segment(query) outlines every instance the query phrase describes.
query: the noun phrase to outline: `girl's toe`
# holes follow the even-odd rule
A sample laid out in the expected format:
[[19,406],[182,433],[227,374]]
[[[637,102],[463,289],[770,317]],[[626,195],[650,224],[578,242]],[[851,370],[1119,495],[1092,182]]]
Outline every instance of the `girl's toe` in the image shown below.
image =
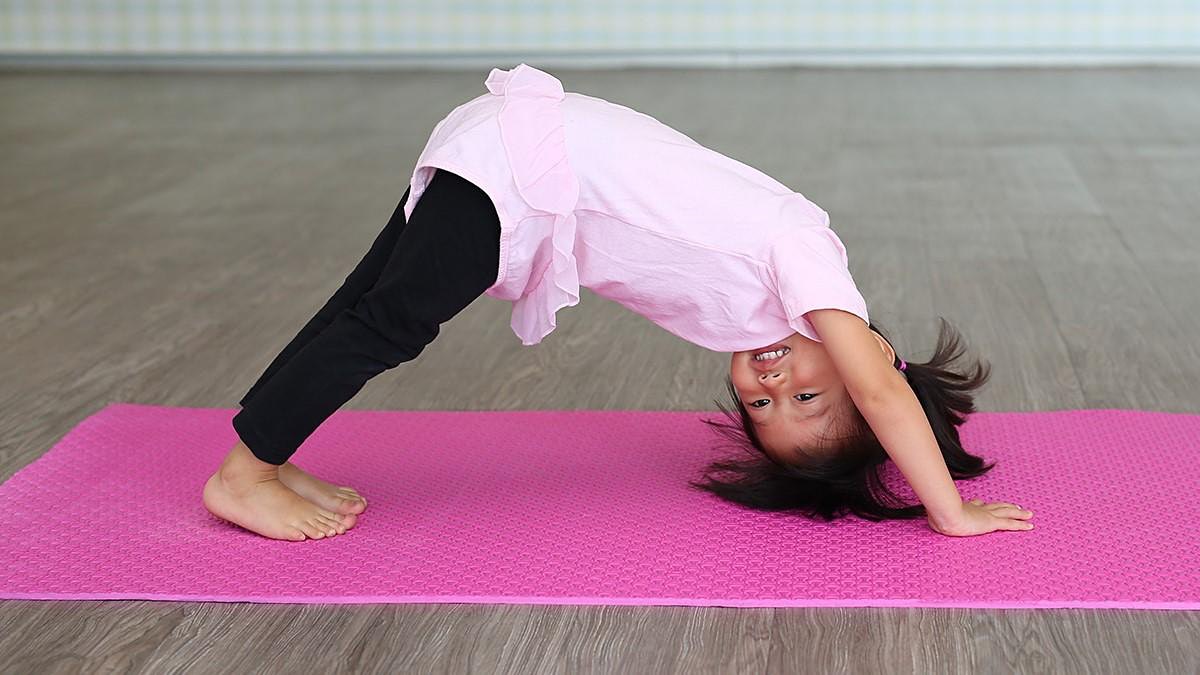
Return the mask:
[[332,519],[327,521],[331,527],[332,527],[337,534],[344,534],[347,528],[340,520]]

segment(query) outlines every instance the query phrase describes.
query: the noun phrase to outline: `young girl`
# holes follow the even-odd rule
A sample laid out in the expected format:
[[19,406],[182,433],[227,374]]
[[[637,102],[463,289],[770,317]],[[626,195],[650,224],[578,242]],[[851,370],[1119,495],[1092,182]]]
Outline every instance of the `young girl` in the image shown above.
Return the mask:
[[[933,530],[953,537],[1031,528],[1031,512],[1011,503],[962,500],[952,479],[978,476],[992,467],[963,449],[956,429],[973,409],[971,392],[988,378],[987,367],[962,376],[946,367],[958,356],[958,341],[943,323],[935,354],[926,364],[906,364],[870,318],[849,271],[847,253],[823,209],[762,172],[702,146],[652,117],[599,98],[564,92],[559,79],[522,63],[509,71],[493,69],[485,82],[488,92],[457,107],[435,126],[391,220],[341,287],[280,353],[244,397],[232,422],[240,440],[205,486],[202,500],[211,513],[269,538],[299,540],[345,533],[368,504],[353,488],[330,485],[286,461],[313,431],[376,374],[414,358],[437,336],[440,326],[482,294],[512,301],[511,328],[526,346],[537,344],[556,327],[556,311],[578,304],[580,286],[620,303],[681,338],[711,350],[733,354],[727,385],[736,413],[721,406],[734,423],[715,426],[754,453],[749,461],[715,462],[710,469],[734,473],[727,481],[710,476],[695,486],[752,508],[792,510],[829,520],[847,511],[869,519],[926,517]],[[922,503],[903,508],[883,486],[876,470],[890,457]]]

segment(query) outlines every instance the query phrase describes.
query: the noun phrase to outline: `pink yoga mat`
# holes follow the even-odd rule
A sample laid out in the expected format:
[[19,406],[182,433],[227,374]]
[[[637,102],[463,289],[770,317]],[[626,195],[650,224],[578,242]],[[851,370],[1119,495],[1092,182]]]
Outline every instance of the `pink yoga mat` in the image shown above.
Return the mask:
[[[41,457],[0,486],[0,597],[30,599],[122,599],[326,603],[473,603],[764,606],[1116,607],[1186,610],[1200,608],[1200,415],[1120,410],[976,413],[961,430],[966,447],[999,465],[983,477],[957,483],[964,498],[1013,501],[1035,511],[1035,529],[955,539],[935,533],[922,520],[875,523],[853,517],[825,525],[790,515],[747,511],[687,486],[709,460],[727,453],[700,417],[719,417],[717,412],[588,411],[338,411],[292,457],[298,465],[337,484],[353,485],[370,501],[356,528],[330,539],[289,542],[265,539],[211,516],[201,504],[201,487],[237,438],[229,423],[235,410],[112,404],[83,421]],[[894,465],[888,463],[889,483],[908,489]]]

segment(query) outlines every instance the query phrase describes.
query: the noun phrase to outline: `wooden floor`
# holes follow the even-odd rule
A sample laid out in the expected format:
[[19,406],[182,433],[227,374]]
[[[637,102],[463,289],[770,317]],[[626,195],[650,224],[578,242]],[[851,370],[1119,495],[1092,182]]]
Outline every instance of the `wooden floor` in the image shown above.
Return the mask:
[[[1200,69],[1079,69],[833,69],[556,71],[567,87],[642,109],[711,147],[762,169],[825,207],[849,251],[851,268],[876,321],[894,333],[900,353],[919,360],[931,353],[939,314],[963,330],[971,350],[993,363],[994,378],[977,402],[983,411],[1113,407],[1200,413]],[[389,218],[430,129],[451,107],[483,92],[485,72],[221,73],[90,73],[0,72],[0,479],[27,465],[82,419],[113,401],[231,408],[273,356],[336,287]],[[1032,672],[1195,673],[1200,667],[1200,622],[1196,613],[1111,610],[798,609],[481,605],[257,605],[232,602],[0,602],[0,672],[608,672]],[[419,358],[373,380],[347,407],[364,409],[713,408],[729,358],[689,344],[586,290],[580,306],[560,312],[558,330],[537,347],[523,348],[508,327],[509,304],[483,296],[453,320]],[[1013,559],[1012,574],[1034,573]]]

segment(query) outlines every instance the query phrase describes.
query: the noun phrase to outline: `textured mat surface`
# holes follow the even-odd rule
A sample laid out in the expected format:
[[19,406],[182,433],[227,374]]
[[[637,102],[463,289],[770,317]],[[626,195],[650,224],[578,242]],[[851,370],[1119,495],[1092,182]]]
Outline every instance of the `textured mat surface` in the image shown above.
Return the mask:
[[[214,518],[201,505],[201,487],[234,442],[233,410],[113,404],[81,422],[45,454],[1,485],[0,597],[36,599],[131,599],[324,603],[413,602],[761,606],[864,606],[1200,608],[1200,415],[1114,410],[976,413],[961,430],[967,447],[999,465],[983,477],[957,483],[964,498],[1013,501],[1035,511],[1035,529],[956,539],[936,534],[922,520],[875,523],[852,518],[828,524],[741,509],[688,487],[709,459],[728,454],[701,419],[718,412],[589,411],[340,411],[319,428],[293,458],[298,465],[332,482],[355,486],[370,502],[355,528],[331,539],[299,542],[271,541]],[[895,466],[888,462],[889,483],[911,496]]]

